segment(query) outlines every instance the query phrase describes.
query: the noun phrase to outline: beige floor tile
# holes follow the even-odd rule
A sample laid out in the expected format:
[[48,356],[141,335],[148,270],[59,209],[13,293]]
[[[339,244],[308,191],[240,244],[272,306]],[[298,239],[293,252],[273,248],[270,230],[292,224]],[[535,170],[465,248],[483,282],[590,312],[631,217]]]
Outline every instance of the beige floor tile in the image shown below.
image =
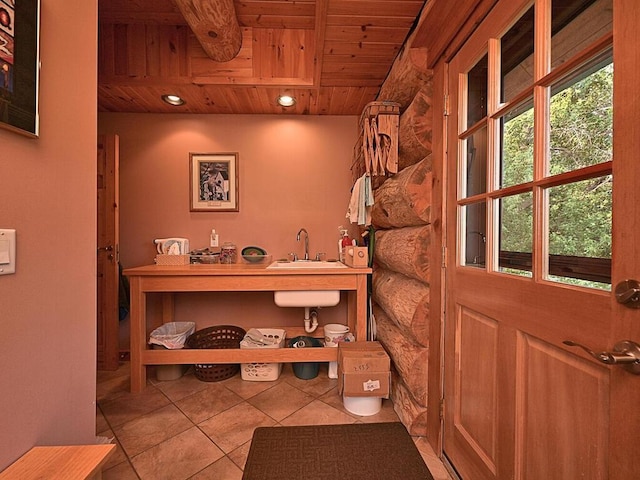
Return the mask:
[[437,456],[428,442],[425,437],[414,437],[413,439],[421,455],[435,480],[453,480],[443,463]]
[[107,461],[103,467],[104,470],[108,469],[123,462],[127,461],[127,457],[120,444],[115,437],[114,433],[110,430],[100,432],[100,435],[113,439],[112,443],[116,445],[116,449],[114,453],[110,455]]
[[117,395],[115,399],[106,399],[99,402],[100,408],[112,429],[125,423],[169,404],[170,402],[165,395],[152,386],[148,386],[143,392],[136,394],[125,392]]
[[96,434],[99,435],[101,431],[102,432],[109,429],[109,426],[106,419],[103,414],[98,405],[96,408]]
[[192,427],[193,423],[174,405],[169,405],[160,409],[135,419],[114,429],[114,432],[128,456],[132,457]]
[[108,469],[104,469],[102,475],[102,480],[139,480],[139,478],[130,462],[126,461]]
[[200,423],[242,402],[242,398],[218,382],[207,385],[204,389],[192,395],[175,402],[176,406],[189,417],[194,424]]
[[[395,411],[393,405],[392,401],[388,399],[382,399],[382,403],[381,410],[377,414],[369,416],[362,416],[349,412],[345,408],[345,412],[357,419],[361,423],[371,423],[394,422],[399,422],[400,420]],[[342,399],[340,396],[340,400],[342,403]]]
[[198,379],[192,374],[186,374],[178,379],[170,381],[154,382],[154,385],[166,395],[171,401],[175,402],[207,388],[207,387],[213,383],[208,382],[204,382]]
[[191,480],[242,480],[243,471],[227,457],[222,458],[192,477]]
[[124,377],[114,377],[97,384],[96,393],[96,398],[98,402],[116,398],[119,395],[126,393],[130,388],[130,378],[126,376]]
[[249,399],[248,402],[277,421],[281,420],[313,401],[314,397],[294,387],[286,382],[282,382],[273,387]]
[[356,421],[353,417],[319,400],[315,400],[281,421],[280,422],[284,426],[305,425],[343,424],[350,424]]
[[249,440],[231,452],[227,455],[229,459],[233,461],[239,468],[243,470],[247,459],[251,444],[251,440]]
[[98,383],[105,383],[115,378],[123,378],[129,381],[130,371],[130,362],[119,362],[118,368],[114,371],[102,370],[98,370],[96,378]]
[[322,364],[319,370],[318,376],[312,379],[306,380],[298,378],[293,374],[285,378],[286,382],[315,397],[317,397],[324,394],[337,386],[337,379],[332,379],[328,378],[328,372],[326,364]]
[[221,382],[226,387],[244,399],[248,399],[262,392],[271,388],[282,381],[282,378],[278,378],[277,380],[268,382],[258,381],[252,381],[242,380],[241,375],[239,374],[229,379]]
[[225,453],[229,453],[252,438],[254,429],[261,426],[271,426],[276,423],[273,419],[264,413],[247,403],[243,402],[230,409],[223,412],[198,425],[206,435],[207,434]]
[[141,480],[185,480],[206,468],[210,464],[224,457],[224,453],[217,447],[196,427],[191,428],[132,458],[132,462]]

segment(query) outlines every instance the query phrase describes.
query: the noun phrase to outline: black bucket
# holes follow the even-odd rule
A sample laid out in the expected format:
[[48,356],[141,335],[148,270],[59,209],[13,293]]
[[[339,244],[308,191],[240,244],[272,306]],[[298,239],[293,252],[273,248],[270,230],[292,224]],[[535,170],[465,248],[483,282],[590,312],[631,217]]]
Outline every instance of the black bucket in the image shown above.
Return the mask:
[[[317,377],[319,370],[319,362],[294,362],[292,364],[294,373],[297,378],[308,380]],[[289,340],[288,346],[292,348],[304,348],[323,347],[323,343],[318,339],[306,336],[298,336]]]

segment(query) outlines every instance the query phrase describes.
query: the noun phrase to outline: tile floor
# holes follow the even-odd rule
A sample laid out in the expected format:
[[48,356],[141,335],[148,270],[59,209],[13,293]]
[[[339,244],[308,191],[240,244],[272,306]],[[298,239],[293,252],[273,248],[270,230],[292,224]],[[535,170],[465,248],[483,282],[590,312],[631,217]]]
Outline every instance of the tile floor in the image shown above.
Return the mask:
[[[97,436],[114,438],[119,448],[104,467],[103,480],[178,480],[193,479],[240,480],[248,452],[254,428],[261,426],[327,424],[399,421],[390,400],[384,400],[382,410],[374,416],[363,417],[347,413],[337,392],[337,380],[328,378],[326,366],[321,367],[319,376],[311,380],[298,380],[289,364],[285,364],[278,380],[271,382],[242,381],[240,373],[227,380],[211,383],[199,381],[191,371],[178,380],[159,382],[150,367],[147,388],[140,394],[129,394],[129,362],[122,362],[119,370],[112,372],[98,372],[97,391]],[[414,438],[415,442],[432,473],[435,480],[450,480],[451,478],[424,438]]]

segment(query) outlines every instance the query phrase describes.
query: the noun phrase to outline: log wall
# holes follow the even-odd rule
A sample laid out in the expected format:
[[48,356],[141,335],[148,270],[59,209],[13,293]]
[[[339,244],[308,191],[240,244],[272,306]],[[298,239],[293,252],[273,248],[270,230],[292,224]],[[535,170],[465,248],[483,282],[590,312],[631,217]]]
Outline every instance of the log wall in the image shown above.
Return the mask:
[[392,359],[393,368],[391,397],[397,414],[411,435],[426,436],[428,427],[428,389],[430,342],[439,343],[439,337],[431,338],[429,330],[431,267],[433,236],[431,204],[434,179],[432,171],[433,72],[426,68],[425,49],[412,49],[410,38],[399,56],[381,90],[378,101],[392,101],[401,104],[398,140],[398,173],[385,179],[382,184],[377,184],[374,193],[375,203],[372,213],[372,223],[375,229],[375,247],[372,286],[373,313],[376,321],[376,338],[382,343]]

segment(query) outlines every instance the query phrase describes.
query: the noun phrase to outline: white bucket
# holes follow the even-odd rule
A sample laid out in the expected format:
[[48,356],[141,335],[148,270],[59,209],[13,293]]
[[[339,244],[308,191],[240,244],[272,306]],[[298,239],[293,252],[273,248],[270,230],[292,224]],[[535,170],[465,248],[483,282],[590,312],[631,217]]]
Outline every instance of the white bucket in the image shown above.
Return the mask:
[[343,396],[343,403],[346,410],[351,413],[361,416],[369,416],[377,414],[381,410],[382,402],[382,398],[378,397],[351,397]]
[[345,325],[339,324],[328,324],[324,326],[324,331],[325,347],[337,347],[339,342],[343,341],[347,333],[349,333],[349,327]]

